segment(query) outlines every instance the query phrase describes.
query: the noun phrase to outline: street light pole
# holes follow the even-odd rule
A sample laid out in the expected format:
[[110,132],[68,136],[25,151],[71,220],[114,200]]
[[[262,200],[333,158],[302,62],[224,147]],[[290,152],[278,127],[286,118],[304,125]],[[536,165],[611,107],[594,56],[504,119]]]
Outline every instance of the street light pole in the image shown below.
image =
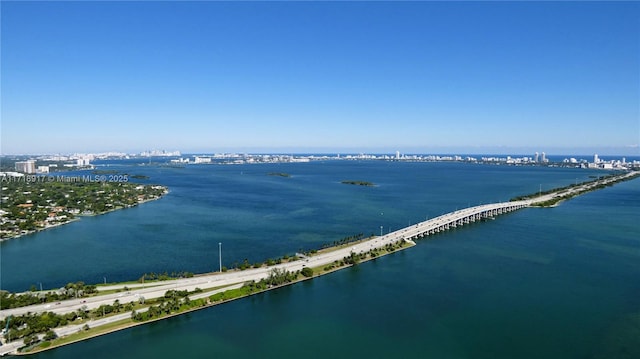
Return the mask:
[[222,268],[221,251],[221,242],[219,242],[219,271],[222,272]]

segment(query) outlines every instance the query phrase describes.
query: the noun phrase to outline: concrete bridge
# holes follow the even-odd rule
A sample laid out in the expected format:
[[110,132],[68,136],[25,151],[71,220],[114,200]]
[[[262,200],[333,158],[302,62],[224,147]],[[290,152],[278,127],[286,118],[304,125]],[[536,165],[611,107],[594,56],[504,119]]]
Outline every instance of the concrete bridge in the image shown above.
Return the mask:
[[532,202],[531,200],[523,200],[525,201],[502,202],[476,206],[454,211],[399,230],[389,234],[399,239],[412,240],[421,238],[454,228],[478,221],[490,220],[499,215],[515,211],[530,206]]
[[[402,240],[409,242],[474,222],[492,219],[497,216],[551,200],[569,197],[625,178],[638,176],[637,171],[620,175],[566,190],[561,190],[526,200],[486,204],[457,210],[393,232],[342,248],[274,266],[250,269],[243,271],[231,271],[227,273],[208,273],[191,278],[172,280],[153,284],[146,289],[144,285],[127,284],[132,289],[125,293],[117,293],[79,299],[71,299],[59,302],[54,305],[47,303],[18,308],[0,310],[0,320],[12,315],[22,315],[28,313],[39,313],[47,311],[63,314],[83,308],[94,309],[104,304],[111,304],[116,298],[122,302],[136,301],[141,294],[147,299],[164,296],[167,290],[182,290],[193,291],[197,288],[206,289],[217,287],[226,287],[225,290],[252,280],[257,281],[268,276],[273,267],[293,272],[301,270],[305,267],[320,267],[347,257],[352,253],[362,253],[375,248],[383,248],[387,245]],[[25,344],[20,340],[0,345],[0,356],[14,352]],[[114,287],[102,287],[103,290],[123,289],[125,284]],[[212,295],[210,291],[202,295]],[[78,330],[74,327],[66,330]],[[55,329],[63,334],[62,329]],[[98,324],[92,322],[92,327]]]
[[516,201],[494,203],[476,206],[454,211],[399,230],[391,233],[387,236],[391,236],[397,240],[402,240],[410,241],[421,238],[454,228],[478,221],[492,219],[496,216],[534,205],[565,198],[570,198],[585,192],[599,188],[604,185],[609,185],[621,180],[637,177],[639,176],[638,172],[627,172],[614,176],[605,178],[590,182],[584,183],[578,186],[567,189],[560,189],[543,195],[528,199]]

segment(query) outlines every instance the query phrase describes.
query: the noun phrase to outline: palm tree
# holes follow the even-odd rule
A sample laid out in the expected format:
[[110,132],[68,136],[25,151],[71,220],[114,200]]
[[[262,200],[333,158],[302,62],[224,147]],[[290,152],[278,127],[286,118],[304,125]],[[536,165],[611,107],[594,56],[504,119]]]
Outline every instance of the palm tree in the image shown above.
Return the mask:
[[118,299],[117,298],[114,302],[113,307],[115,312],[118,313],[120,310],[122,306],[120,303]]

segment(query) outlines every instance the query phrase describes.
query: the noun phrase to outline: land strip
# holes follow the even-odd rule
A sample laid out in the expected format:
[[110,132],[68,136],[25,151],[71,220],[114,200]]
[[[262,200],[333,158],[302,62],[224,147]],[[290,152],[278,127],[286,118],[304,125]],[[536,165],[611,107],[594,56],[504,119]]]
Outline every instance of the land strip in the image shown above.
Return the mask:
[[[341,244],[336,248],[329,248],[286,263],[250,269],[200,275],[189,278],[150,283],[148,287],[137,288],[127,287],[128,292],[114,293],[78,300],[62,301],[53,308],[44,304],[5,310],[0,311],[0,318],[5,319],[11,316],[19,316],[28,313],[39,313],[50,311],[59,314],[74,312],[80,310],[84,312],[112,303],[116,300],[123,302],[139,300],[140,296],[147,299],[167,297],[167,293],[183,291],[187,293],[195,293],[199,290],[224,287],[214,295],[210,293],[192,295],[191,300],[203,300],[195,307],[184,306],[183,301],[173,300],[177,313],[169,309],[168,315],[195,310],[260,292],[328,273],[414,245],[413,239],[422,237],[442,228],[469,223],[460,221],[478,216],[491,216],[522,208],[566,199],[568,193],[577,195],[625,180],[636,178],[640,174],[629,172],[585,183],[568,190],[564,188],[531,198],[507,202],[477,206],[442,215],[379,237],[372,237],[347,244]],[[265,284],[273,277],[275,273],[290,275],[292,279],[276,285]],[[64,341],[54,341],[39,347],[40,350],[62,345]],[[22,345],[15,341],[6,346],[8,352],[12,352]],[[124,290],[126,285],[112,285],[105,289],[112,290]],[[113,329],[129,327],[134,324],[123,319],[123,323]],[[86,335],[91,336],[91,329],[100,326],[94,323],[94,327],[88,326]],[[136,314],[145,312],[140,309],[137,313],[129,314],[135,320]],[[160,315],[150,320],[157,320],[167,317]],[[79,331],[76,326],[69,331]],[[166,309],[162,301],[159,307]],[[94,335],[102,335],[97,330]],[[146,316],[139,316],[145,321]],[[114,319],[103,324],[112,323]],[[5,347],[0,347],[2,353]]]
[[132,207],[161,197],[169,192],[166,187],[157,185],[145,185],[128,182],[127,175],[64,176],[45,176],[26,175],[22,176],[0,176],[1,187],[0,206],[0,240],[5,240],[66,224],[82,216],[97,215],[120,209]]

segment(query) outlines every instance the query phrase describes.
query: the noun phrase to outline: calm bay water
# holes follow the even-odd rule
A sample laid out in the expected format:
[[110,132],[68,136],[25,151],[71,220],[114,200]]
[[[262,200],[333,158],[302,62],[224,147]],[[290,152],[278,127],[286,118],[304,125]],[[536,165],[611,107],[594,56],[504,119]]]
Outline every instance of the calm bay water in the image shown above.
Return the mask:
[[[512,358],[632,358],[640,349],[640,179],[574,198],[555,208],[522,210],[490,221],[457,229],[418,243],[414,248],[307,282],[180,317],[123,331],[35,356],[41,358],[93,357],[97,358],[224,357],[337,357]],[[130,174],[150,175],[148,182],[169,185],[171,192],[166,198],[130,209],[81,220],[63,227],[1,243],[2,289],[23,290],[42,281],[44,287],[56,287],[70,281],[101,282],[104,276],[110,281],[135,279],[145,272],[183,270],[201,272],[216,269],[218,243],[222,241],[224,265],[245,259],[256,261],[310,248],[354,234],[385,232],[469,205],[505,200],[520,195],[585,180],[604,172],[575,169],[476,165],[449,163],[414,163],[329,161],[303,164],[167,167],[118,164],[113,166]],[[341,180],[366,180],[379,185],[372,188],[340,184]],[[267,176],[271,172],[287,172],[293,177]]]

